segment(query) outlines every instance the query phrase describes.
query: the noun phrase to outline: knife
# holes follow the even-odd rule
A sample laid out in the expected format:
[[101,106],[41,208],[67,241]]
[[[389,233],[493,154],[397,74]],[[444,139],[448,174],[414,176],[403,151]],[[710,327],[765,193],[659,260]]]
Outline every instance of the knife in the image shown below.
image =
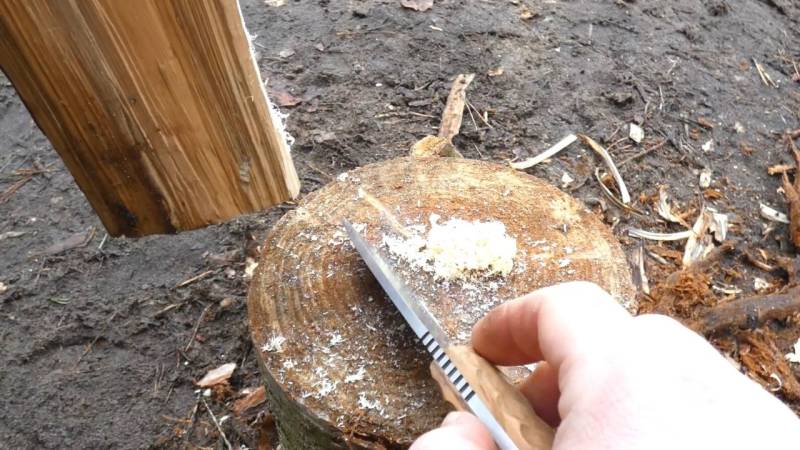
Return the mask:
[[344,220],[343,224],[355,248],[377,280],[447,379],[449,386],[476,417],[487,427],[500,450],[548,450],[552,448],[554,431],[534,413],[529,403],[522,395],[497,369],[476,353],[471,347],[450,345],[449,340],[437,321],[403,280],[393,272],[388,261],[356,231],[349,221]]

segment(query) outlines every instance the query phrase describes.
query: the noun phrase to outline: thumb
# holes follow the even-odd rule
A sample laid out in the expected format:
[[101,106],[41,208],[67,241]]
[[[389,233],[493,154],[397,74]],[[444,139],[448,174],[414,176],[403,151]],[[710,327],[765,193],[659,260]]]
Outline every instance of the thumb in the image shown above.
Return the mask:
[[485,426],[473,415],[465,412],[452,412],[447,415],[440,427],[425,434],[415,441],[409,450],[435,450],[448,449],[471,450],[496,450],[494,442]]

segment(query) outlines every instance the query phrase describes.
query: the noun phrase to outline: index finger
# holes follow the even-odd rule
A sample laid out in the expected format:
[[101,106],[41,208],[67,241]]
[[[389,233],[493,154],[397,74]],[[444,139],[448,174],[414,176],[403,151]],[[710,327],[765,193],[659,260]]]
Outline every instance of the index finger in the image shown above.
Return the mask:
[[607,293],[594,284],[586,282],[571,282],[542,289],[497,307],[475,325],[472,336],[472,344],[475,350],[489,361],[501,365],[520,365],[546,360],[557,370],[566,359],[586,354],[618,331],[632,316]]

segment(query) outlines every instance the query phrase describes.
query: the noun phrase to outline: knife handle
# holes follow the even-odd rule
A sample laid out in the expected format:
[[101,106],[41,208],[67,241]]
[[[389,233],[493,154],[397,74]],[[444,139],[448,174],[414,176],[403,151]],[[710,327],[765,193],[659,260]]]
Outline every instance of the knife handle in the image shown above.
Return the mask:
[[[456,366],[474,391],[490,410],[497,421],[520,450],[551,450],[553,445],[554,431],[547,423],[537,416],[530,404],[517,388],[495,367],[478,354],[470,346],[451,346],[445,351],[450,359]],[[443,390],[444,397],[459,410],[466,409],[455,388],[436,364],[432,362],[431,369],[434,378]]]

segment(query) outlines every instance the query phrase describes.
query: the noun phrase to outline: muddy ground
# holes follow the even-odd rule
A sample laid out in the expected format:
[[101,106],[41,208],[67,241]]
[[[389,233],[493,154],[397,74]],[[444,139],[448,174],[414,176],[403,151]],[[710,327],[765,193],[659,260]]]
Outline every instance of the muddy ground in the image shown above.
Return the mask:
[[[666,185],[680,212],[692,221],[703,201],[730,216],[729,239],[737,248],[704,275],[699,302],[713,305],[728,296],[709,286],[743,290],[738,296],[754,294],[756,277],[770,284],[765,291],[781,290],[789,278],[783,270],[768,272],[745,261],[744,253],[758,250],[793,257],[786,225],[769,223],[758,216],[761,202],[786,211],[778,177],[767,175],[767,166],[793,161],[779,137],[786,129],[800,129],[800,87],[796,64],[800,57],[800,8],[793,0],[555,1],[437,1],[427,13],[404,9],[398,1],[289,1],[278,7],[262,0],[242,0],[245,22],[255,37],[259,68],[288,116],[287,129],[294,137],[293,156],[306,193],[317,189],[339,173],[362,165],[406,154],[411,143],[436,129],[452,78],[459,73],[478,74],[467,95],[473,108],[454,143],[467,157],[499,162],[540,152],[569,132],[583,132],[603,143],[618,162],[666,141],[660,146],[620,167],[637,206],[651,215],[658,184]],[[264,405],[238,415],[231,413],[237,391],[260,384],[246,323],[244,259],[286,209],[280,208],[181,235],[131,239],[106,237],[97,217],[5,78],[0,81],[0,303],[0,448],[221,448],[222,443],[204,403],[198,403],[193,383],[209,369],[230,361],[240,365],[230,382],[233,393],[217,392],[205,402],[217,418],[229,416],[222,426],[232,444],[264,449],[273,437]],[[800,332],[792,318],[750,332],[727,334],[714,339],[742,368],[798,410],[800,399],[791,389],[800,371],[782,361]],[[576,143],[558,157],[529,171],[560,186],[565,171],[576,181],[566,188],[606,217],[631,255],[640,243],[623,235],[629,225],[667,232],[682,228],[632,216],[610,206],[604,214],[598,200],[604,199],[592,172],[603,164],[587,148]],[[666,261],[646,260],[652,287],[678,268],[669,251],[684,249],[679,243],[646,243]],[[629,122],[642,124],[646,137],[639,146],[625,139]],[[711,192],[698,187],[702,170],[711,170]],[[82,241],[87,245],[63,251],[64,240]],[[756,60],[775,84],[760,79]],[[690,310],[666,308],[675,315],[691,316]],[[181,282],[205,273],[200,279],[179,288]],[[642,298],[651,306],[663,300]]]

